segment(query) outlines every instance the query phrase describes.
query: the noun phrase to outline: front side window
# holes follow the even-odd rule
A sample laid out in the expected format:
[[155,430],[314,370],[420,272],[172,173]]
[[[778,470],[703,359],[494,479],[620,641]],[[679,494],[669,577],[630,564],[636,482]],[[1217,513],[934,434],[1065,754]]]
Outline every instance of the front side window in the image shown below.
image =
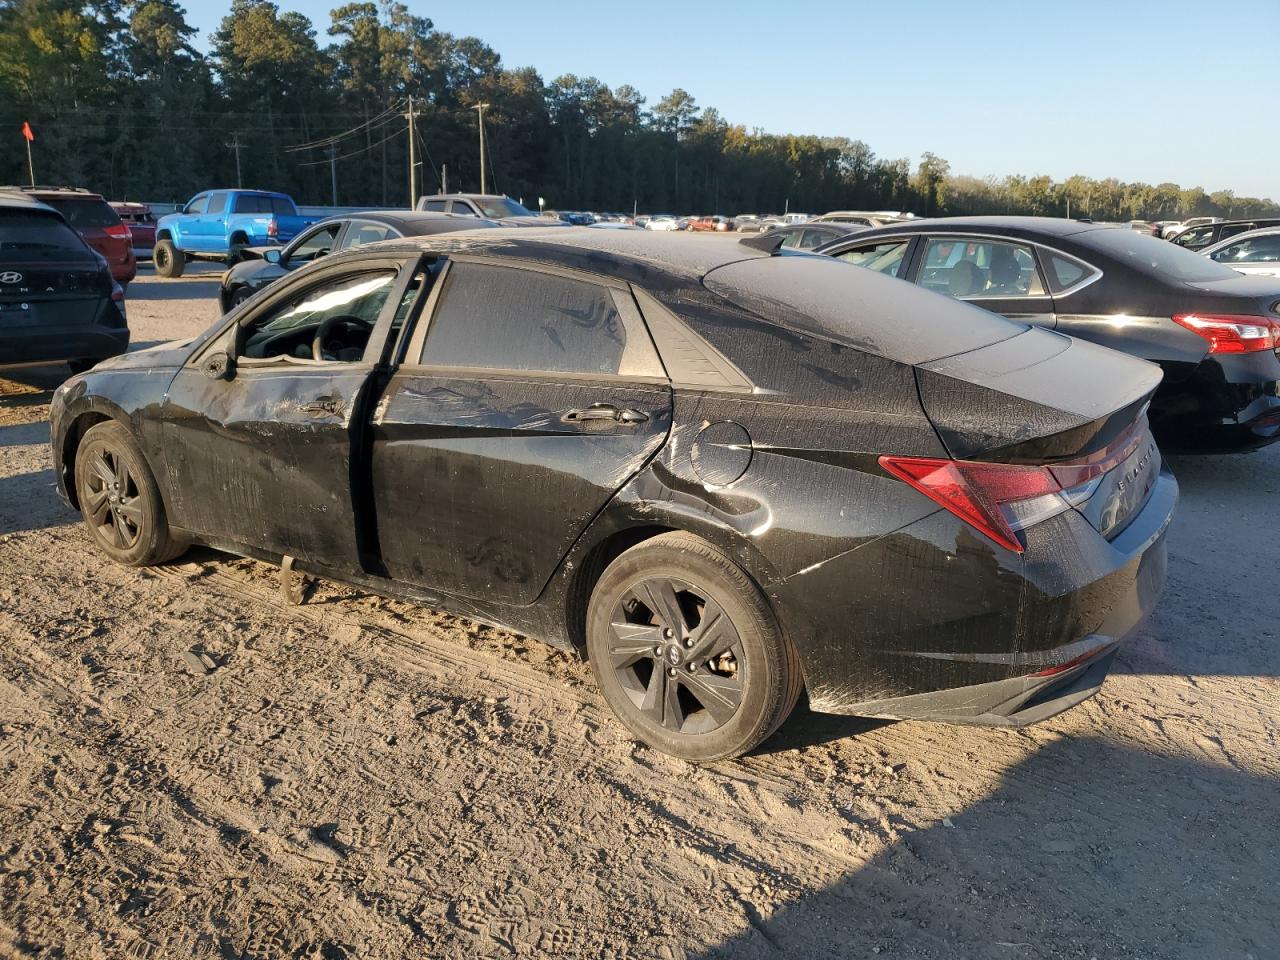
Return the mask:
[[626,346],[626,331],[608,289],[591,283],[518,269],[469,263],[454,263],[447,277],[425,341],[421,362],[427,365],[590,374],[618,374]]
[[183,210],[183,214],[205,214],[209,198],[207,194],[202,194],[192,199]]
[[798,244],[798,249],[813,249],[819,246],[823,243],[831,239],[831,234],[825,231],[814,229],[807,229],[802,232],[801,238]]
[[1175,237],[1172,242],[1179,246],[1198,246],[1209,242],[1213,229],[1212,225],[1194,227],[1183,232]]
[[1280,261],[1280,234],[1272,234],[1240,240],[1216,251],[1210,255],[1213,260],[1226,264],[1268,262]]
[[398,234],[389,226],[373,223],[363,222],[361,223],[354,223],[349,226],[341,244],[343,250],[396,237]]
[[456,215],[471,216],[476,216],[475,212],[469,204],[463,201],[452,201],[449,208],[449,212]]
[[287,256],[289,263],[297,265],[311,262],[320,257],[327,255],[332,251],[334,240],[341,224],[330,224],[307,235],[294,246]]
[[783,248],[793,249],[798,247],[800,242],[802,231],[798,229],[791,229],[793,230],[782,231],[784,238],[781,244]]
[[[252,360],[313,359],[352,362],[362,359],[366,344],[397,277],[396,272],[385,270],[332,279],[309,288],[264,314],[253,319],[242,331],[240,356]],[[315,356],[315,340],[320,336],[320,357]]]
[[[516,201],[504,197],[502,198],[486,198],[476,201],[483,216],[493,219],[516,217],[531,217],[536,215]],[[453,212],[463,212],[459,207]]]
[[928,289],[958,298],[1015,298],[1045,296],[1033,253],[1029,246],[1012,242],[961,238],[935,237],[927,240],[918,283]]
[[897,276],[910,242],[905,239],[884,241],[854,248],[837,254],[836,258],[886,275]]

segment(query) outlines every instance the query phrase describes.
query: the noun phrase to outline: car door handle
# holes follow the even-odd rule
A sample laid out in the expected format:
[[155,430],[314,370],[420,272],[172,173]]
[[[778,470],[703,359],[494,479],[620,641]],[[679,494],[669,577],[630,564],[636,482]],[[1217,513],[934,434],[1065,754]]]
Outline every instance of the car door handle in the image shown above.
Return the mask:
[[586,408],[571,409],[561,418],[565,422],[578,422],[594,420],[608,420],[627,425],[643,423],[648,421],[648,415],[640,411],[630,408],[619,408],[613,404],[603,403],[598,403]]
[[342,399],[331,396],[322,396],[314,400],[300,405],[299,410],[304,413],[319,416],[325,415],[330,416],[341,414],[342,406]]

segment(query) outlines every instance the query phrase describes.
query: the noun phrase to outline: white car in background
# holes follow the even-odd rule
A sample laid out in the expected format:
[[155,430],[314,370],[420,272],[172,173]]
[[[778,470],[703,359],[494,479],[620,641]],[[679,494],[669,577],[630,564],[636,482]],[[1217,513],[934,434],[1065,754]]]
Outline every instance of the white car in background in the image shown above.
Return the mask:
[[677,220],[671,216],[657,216],[649,219],[644,225],[644,229],[654,231],[678,231],[680,228]]
[[1280,276],[1280,227],[1267,227],[1240,233],[1198,251],[1202,255],[1248,276]]

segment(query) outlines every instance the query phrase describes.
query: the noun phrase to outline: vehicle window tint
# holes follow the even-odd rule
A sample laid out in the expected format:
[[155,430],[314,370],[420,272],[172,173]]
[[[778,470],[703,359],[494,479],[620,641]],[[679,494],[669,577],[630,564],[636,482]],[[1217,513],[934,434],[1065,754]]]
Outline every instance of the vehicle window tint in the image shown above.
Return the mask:
[[199,195],[190,201],[183,211],[184,214],[202,214],[206,212],[208,201],[208,195]]
[[785,248],[794,248],[798,247],[801,237],[802,231],[794,228],[793,230],[781,231],[784,237],[781,246]]
[[270,197],[270,209],[273,214],[280,216],[293,216],[297,215],[296,207],[291,200],[285,197]]
[[1253,224],[1240,224],[1236,225],[1224,226],[1216,239],[1219,242],[1241,233],[1246,232],[1255,228]]
[[814,229],[808,229],[803,231],[798,245],[798,249],[812,249],[831,239],[831,234],[825,231]]
[[838,254],[836,258],[886,275],[897,276],[904,256],[909,244],[909,240],[892,240],[855,248]]
[[45,201],[59,211],[75,229],[98,228],[120,225],[121,221],[118,215],[103,199],[77,198],[75,199],[56,199]]
[[1185,231],[1173,238],[1173,243],[1180,246],[1195,246],[1205,244],[1210,238],[1213,228],[1210,224],[1210,226],[1194,227]]
[[1271,262],[1280,260],[1280,233],[1237,241],[1211,254],[1213,260],[1224,263],[1259,262]]
[[608,290],[590,283],[510,268],[454,262],[449,273],[424,346],[422,362],[433,365],[536,371],[617,374],[626,344],[625,330]]
[[217,214],[222,213],[226,207],[227,194],[218,193],[210,196],[207,208],[207,213],[212,214]]
[[[532,212],[519,203],[504,197],[505,198],[487,199],[476,201],[482,212],[483,216],[495,219],[507,217],[526,217],[535,216]],[[458,208],[455,212],[464,212]]]
[[1044,296],[1044,292],[1030,247],[1012,242],[940,237],[926,241],[923,263],[917,283],[928,289],[958,298],[1006,298]]
[[236,197],[234,213],[249,213],[272,214],[284,216],[295,215],[296,210],[292,203],[286,198],[251,194],[241,194]]
[[243,331],[240,356],[252,359],[312,358],[312,340],[322,324],[329,320],[336,321],[325,341],[333,359],[346,362],[360,360],[369,336],[390,293],[397,275],[394,271],[379,271],[335,279],[313,286],[261,316],[254,318]]
[[308,263],[330,253],[340,224],[332,224],[314,232],[298,242],[288,255],[288,259],[291,264],[297,264]]
[[1077,261],[1053,253],[1049,253],[1044,256],[1050,285],[1054,292],[1061,292],[1075,285],[1091,272],[1089,268]]
[[467,216],[475,216],[475,212],[468,203],[460,201],[452,201],[449,207],[449,212],[453,214]]
[[448,201],[440,200],[427,200],[425,206],[425,210],[431,212],[446,212],[448,204]]
[[38,260],[83,260],[89,257],[85,242],[58,217],[47,213],[37,214],[19,211],[0,210],[0,264],[10,264]]
[[391,228],[385,225],[369,223],[352,223],[342,241],[342,249],[347,249],[392,238],[397,236],[396,232]]

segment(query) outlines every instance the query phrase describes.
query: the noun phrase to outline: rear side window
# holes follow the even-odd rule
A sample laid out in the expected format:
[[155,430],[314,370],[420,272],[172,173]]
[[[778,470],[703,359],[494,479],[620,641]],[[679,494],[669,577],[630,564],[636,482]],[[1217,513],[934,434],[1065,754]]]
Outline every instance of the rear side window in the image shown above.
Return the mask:
[[211,195],[207,209],[207,214],[217,214],[221,213],[225,210],[227,197],[226,194],[219,193]]
[[442,213],[447,211],[448,201],[442,200],[428,200],[425,204],[425,210],[431,212],[438,212]]
[[1240,240],[1210,254],[1211,259],[1223,263],[1271,262],[1280,260],[1280,234],[1270,234]]
[[55,199],[44,201],[59,211],[75,229],[98,228],[120,225],[121,221],[118,215],[103,199],[76,198],[74,199]]
[[590,283],[512,268],[455,262],[451,268],[426,338],[421,362],[427,365],[591,374],[618,374],[626,344],[625,328],[607,289]]
[[1053,253],[1042,252],[1043,258],[1050,287],[1053,293],[1060,293],[1076,285],[1093,272],[1090,268],[1078,261]]
[[12,264],[37,260],[83,260],[89,257],[86,245],[78,235],[57,217],[49,214],[35,214],[27,212],[0,210],[0,264]]
[[813,249],[832,238],[832,234],[818,229],[805,229],[798,245],[800,249]]
[[945,237],[935,237],[927,241],[918,283],[928,289],[958,298],[1007,298],[1044,296],[1032,248],[1011,242]]
[[356,222],[349,226],[341,245],[342,249],[347,249],[392,238],[398,236],[394,230],[386,225],[364,222]]

